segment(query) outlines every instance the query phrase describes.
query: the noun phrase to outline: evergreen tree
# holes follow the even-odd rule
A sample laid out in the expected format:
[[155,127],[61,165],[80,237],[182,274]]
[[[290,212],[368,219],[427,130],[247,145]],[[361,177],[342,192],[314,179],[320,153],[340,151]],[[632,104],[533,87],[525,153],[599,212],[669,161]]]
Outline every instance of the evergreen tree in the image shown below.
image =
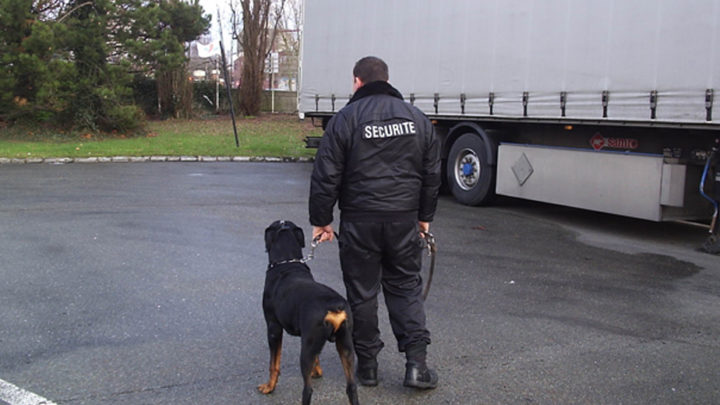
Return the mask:
[[143,117],[139,109],[133,105],[131,85],[132,74],[139,71],[155,74],[160,81],[168,73],[173,80],[165,98],[172,101],[189,97],[183,95],[183,88],[172,83],[186,84],[184,68],[186,61],[184,43],[192,40],[207,30],[209,23],[197,1],[191,4],[178,0],[147,1],[143,0],[0,0],[0,67],[6,74],[0,75],[0,119],[8,121],[25,120],[54,122],[60,124],[91,129],[129,131],[142,124]]
[[9,119],[18,119],[30,117],[42,120],[53,118],[56,111],[62,110],[65,104],[58,96],[63,90],[62,82],[68,74],[72,75],[72,69],[64,59],[56,57],[56,37],[54,27],[41,19],[41,13],[32,0],[0,0],[0,69],[5,73],[0,76],[0,116]]
[[95,130],[127,130],[131,123],[123,123],[123,114],[129,114],[132,120],[133,110],[131,96],[130,77],[127,73],[127,68],[123,62],[109,63],[108,56],[111,33],[110,26],[110,15],[115,13],[115,5],[109,0],[95,0],[89,5],[83,0],[71,0],[67,6],[69,15],[65,22],[69,34],[63,38],[63,44],[72,57],[77,75],[73,87],[75,98],[67,112],[75,125]]
[[186,76],[186,66],[185,45],[207,31],[210,24],[210,16],[204,16],[197,0],[192,4],[179,0],[165,0],[141,6],[144,2],[140,0],[127,0],[129,12],[124,16],[122,24],[128,28],[123,43],[128,50],[136,66],[143,68],[145,72],[154,75],[157,81],[160,112],[172,116],[189,115],[192,101],[192,87]]

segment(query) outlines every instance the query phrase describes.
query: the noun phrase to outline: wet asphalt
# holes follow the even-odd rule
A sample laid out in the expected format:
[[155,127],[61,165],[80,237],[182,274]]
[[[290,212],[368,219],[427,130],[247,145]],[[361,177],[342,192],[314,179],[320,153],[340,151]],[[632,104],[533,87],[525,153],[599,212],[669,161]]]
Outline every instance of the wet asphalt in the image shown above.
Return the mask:
[[[0,164],[0,379],[61,404],[300,404],[299,339],[285,335],[280,383],[272,395],[259,395],[255,386],[266,381],[269,356],[261,304],[266,259],[262,232],[274,219],[289,219],[304,227],[308,241],[307,200],[311,163],[149,163]],[[428,359],[440,375],[440,387],[431,391],[416,391],[402,387],[404,367],[381,302],[381,330],[387,347],[380,353],[379,387],[358,389],[362,404],[719,404],[720,400],[720,258],[696,251],[706,235],[701,228],[677,223],[659,224],[503,198],[493,207],[465,207],[443,195],[432,230],[438,241],[437,267],[426,309],[433,339]],[[327,345],[320,358],[326,375],[315,382],[314,404],[345,404],[344,379],[333,345]],[[320,245],[310,265],[317,280],[343,292],[336,243]]]

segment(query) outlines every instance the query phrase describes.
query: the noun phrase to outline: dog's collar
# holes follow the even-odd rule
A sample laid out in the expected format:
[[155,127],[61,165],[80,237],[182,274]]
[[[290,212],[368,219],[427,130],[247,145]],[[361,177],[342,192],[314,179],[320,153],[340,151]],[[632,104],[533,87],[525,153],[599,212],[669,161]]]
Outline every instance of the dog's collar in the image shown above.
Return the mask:
[[291,260],[287,260],[278,262],[270,263],[268,267],[268,271],[278,266],[291,263],[300,263],[305,264],[307,261],[307,259],[289,259]]
[[291,263],[300,263],[304,264],[313,259],[315,250],[319,243],[319,236],[312,240],[311,245],[311,249],[310,253],[307,257],[299,259],[292,259],[273,263],[269,263],[268,270],[270,270],[280,265]]

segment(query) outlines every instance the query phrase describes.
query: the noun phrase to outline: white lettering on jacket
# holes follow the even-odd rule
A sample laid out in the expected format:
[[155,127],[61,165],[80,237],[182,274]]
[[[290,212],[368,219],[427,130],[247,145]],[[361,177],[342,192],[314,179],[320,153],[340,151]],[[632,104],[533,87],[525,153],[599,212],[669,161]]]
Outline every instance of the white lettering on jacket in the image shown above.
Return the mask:
[[415,123],[411,121],[408,121],[399,123],[382,125],[366,125],[364,129],[364,139],[379,138],[385,138],[410,135],[415,135],[416,133]]

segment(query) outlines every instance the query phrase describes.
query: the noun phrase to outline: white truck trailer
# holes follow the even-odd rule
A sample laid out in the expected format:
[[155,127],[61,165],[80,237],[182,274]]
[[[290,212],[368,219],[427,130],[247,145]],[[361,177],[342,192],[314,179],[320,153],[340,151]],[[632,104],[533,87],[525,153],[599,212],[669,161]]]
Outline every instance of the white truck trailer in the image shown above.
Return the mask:
[[707,248],[718,250],[718,202],[720,198],[720,164],[714,152],[720,141],[720,100],[714,100],[720,85],[720,0],[377,0],[305,0],[298,102],[299,115],[325,122],[348,102],[352,88],[352,66],[362,56],[378,56],[389,64],[391,84],[432,120],[442,141],[447,185],[457,200],[468,205],[489,204],[497,194],[657,221],[712,218]]

